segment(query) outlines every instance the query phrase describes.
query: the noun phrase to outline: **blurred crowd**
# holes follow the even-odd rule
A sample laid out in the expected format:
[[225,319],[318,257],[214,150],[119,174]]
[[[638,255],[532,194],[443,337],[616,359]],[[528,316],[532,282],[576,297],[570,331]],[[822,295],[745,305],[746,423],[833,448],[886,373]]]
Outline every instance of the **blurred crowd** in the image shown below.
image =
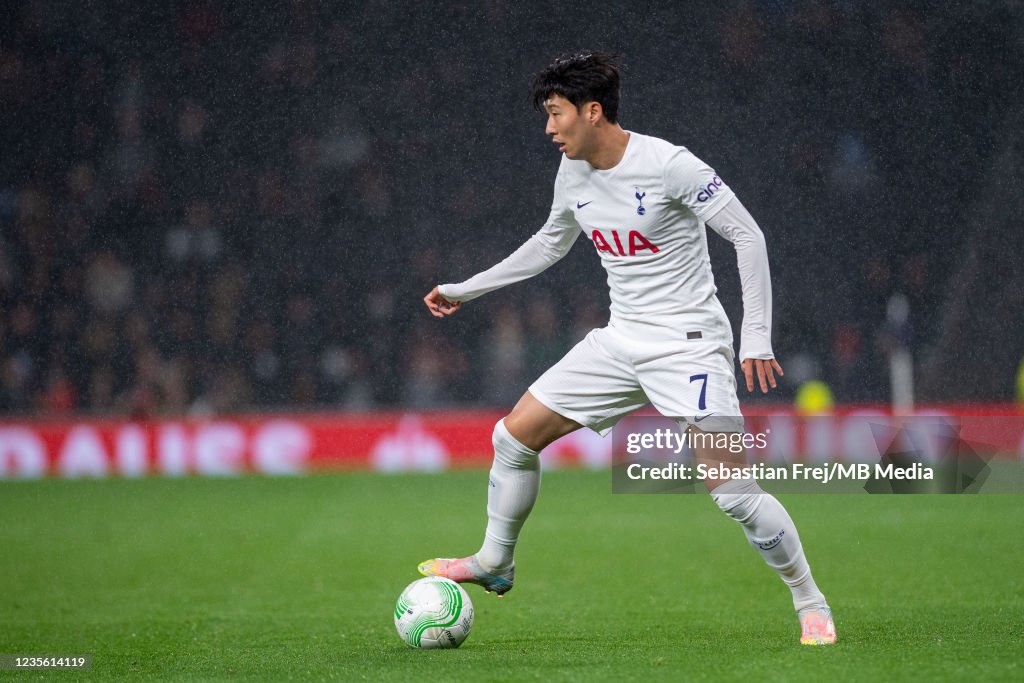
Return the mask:
[[[940,10],[910,3],[865,8],[842,2],[695,3],[688,11],[614,12],[573,3],[538,11],[520,3],[321,3],[296,1],[259,7],[208,2],[90,4],[23,3],[0,37],[0,414],[183,414],[249,410],[509,405],[584,333],[607,320],[607,296],[600,265],[583,239],[565,261],[538,279],[467,305],[457,316],[439,323],[428,316],[420,300],[434,284],[462,279],[506,256],[545,219],[558,157],[543,138],[543,119],[527,106],[528,77],[554,54],[583,45],[622,50],[626,55],[623,125],[686,145],[717,168],[756,217],[768,237],[775,291],[775,348],[788,372],[783,398],[803,379],[824,379],[843,402],[887,400],[886,352],[899,343],[922,352],[934,339],[965,230],[980,201],[977,185],[1001,150],[997,131],[1019,96],[1021,17],[993,2]],[[737,328],[742,316],[732,247],[711,238],[720,295]],[[885,317],[895,295],[909,306],[910,322],[895,331]]]

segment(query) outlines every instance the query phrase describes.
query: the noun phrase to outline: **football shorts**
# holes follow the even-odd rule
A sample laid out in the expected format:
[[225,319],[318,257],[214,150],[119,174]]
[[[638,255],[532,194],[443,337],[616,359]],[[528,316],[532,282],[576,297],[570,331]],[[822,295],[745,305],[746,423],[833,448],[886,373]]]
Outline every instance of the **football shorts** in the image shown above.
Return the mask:
[[646,335],[610,326],[593,330],[528,388],[530,393],[548,408],[605,436],[621,418],[650,403],[664,416],[688,423],[706,432],[738,432],[744,429],[738,401],[733,350],[728,342],[703,338],[695,332],[664,335]]

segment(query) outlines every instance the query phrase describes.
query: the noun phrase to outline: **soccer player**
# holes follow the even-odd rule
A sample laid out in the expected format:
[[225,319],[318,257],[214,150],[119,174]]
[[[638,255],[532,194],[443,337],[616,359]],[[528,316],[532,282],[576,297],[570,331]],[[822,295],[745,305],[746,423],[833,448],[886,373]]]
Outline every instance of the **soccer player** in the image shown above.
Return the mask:
[[[717,297],[707,249],[705,225],[735,244],[745,309],[739,352],[747,390],[767,392],[783,372],[771,349],[771,287],[765,242],[759,227],[725,182],[690,151],[660,139],[624,130],[618,122],[620,79],[616,57],[594,52],[558,58],[533,78],[533,105],[547,114],[546,131],[562,155],[550,215],[543,227],[505,260],[463,282],[436,286],[423,300],[433,316],[441,318],[456,313],[466,301],[540,273],[565,256],[581,232],[591,240],[608,275],[612,312],[607,326],[592,331],[534,383],[493,432],[494,459],[489,478],[486,532],[481,550],[466,558],[429,560],[420,564],[419,572],[478,584],[500,596],[513,587],[514,550],[522,527],[536,500],[540,481],[539,452],[555,440],[584,426],[606,435],[619,419],[648,403],[686,428],[711,433],[742,431],[742,420],[736,391],[731,326]],[[741,526],[751,544],[790,589],[802,629],[801,644],[835,643],[836,635],[829,605],[814,581],[793,520],[775,497],[763,491],[755,480],[708,480],[706,484],[715,503]],[[697,447],[696,460],[714,464],[734,460],[727,448]]]

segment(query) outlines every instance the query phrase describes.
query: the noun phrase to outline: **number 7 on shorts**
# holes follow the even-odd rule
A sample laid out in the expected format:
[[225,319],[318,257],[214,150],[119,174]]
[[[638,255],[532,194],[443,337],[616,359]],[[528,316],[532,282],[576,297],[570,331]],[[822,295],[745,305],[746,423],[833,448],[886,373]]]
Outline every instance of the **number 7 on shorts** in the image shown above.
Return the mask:
[[698,406],[699,410],[706,410],[706,394],[708,374],[704,373],[690,376],[689,381],[692,383],[698,380],[702,381],[701,391],[699,397]]

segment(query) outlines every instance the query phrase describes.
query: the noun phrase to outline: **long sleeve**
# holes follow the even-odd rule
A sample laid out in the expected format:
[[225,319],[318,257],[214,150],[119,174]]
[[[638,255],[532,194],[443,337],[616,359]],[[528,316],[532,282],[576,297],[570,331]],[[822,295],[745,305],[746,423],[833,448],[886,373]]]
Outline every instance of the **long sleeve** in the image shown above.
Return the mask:
[[744,313],[740,344],[740,359],[769,359],[774,357],[771,344],[772,294],[769,264],[764,236],[753,218],[738,199],[734,197],[706,220],[707,226],[733,243],[737,253],[737,262],[741,282]]
[[580,233],[580,229],[564,196],[561,167],[555,183],[554,198],[550,215],[543,227],[514,252],[499,263],[461,283],[440,285],[439,290],[442,296],[453,301],[465,302],[497,289],[529,278],[541,273],[566,255]]

